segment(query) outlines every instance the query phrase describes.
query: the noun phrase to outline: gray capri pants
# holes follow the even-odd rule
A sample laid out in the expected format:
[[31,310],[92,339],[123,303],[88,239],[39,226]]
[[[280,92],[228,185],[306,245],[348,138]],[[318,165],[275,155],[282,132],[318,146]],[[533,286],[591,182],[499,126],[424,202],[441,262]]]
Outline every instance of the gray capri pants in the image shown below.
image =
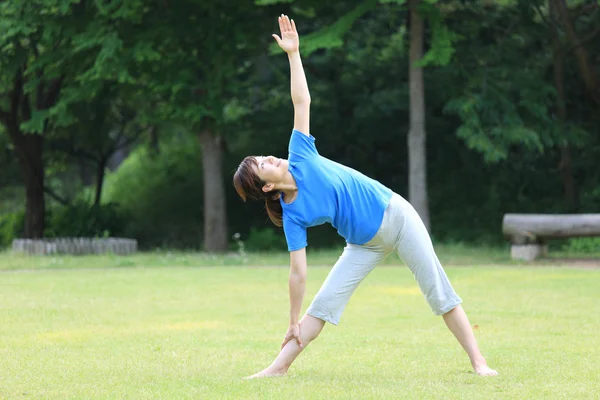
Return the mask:
[[374,268],[378,263],[386,258],[392,251],[396,251],[400,257],[412,272],[423,294],[434,314],[441,315],[450,311],[463,301],[454,291],[434,251],[430,237],[420,217],[411,204],[399,195],[394,193],[384,215],[382,223],[375,237],[363,245],[357,245],[348,243],[339,259],[333,267],[307,311],[307,314],[335,325],[339,323],[343,311],[351,296],[360,283]]

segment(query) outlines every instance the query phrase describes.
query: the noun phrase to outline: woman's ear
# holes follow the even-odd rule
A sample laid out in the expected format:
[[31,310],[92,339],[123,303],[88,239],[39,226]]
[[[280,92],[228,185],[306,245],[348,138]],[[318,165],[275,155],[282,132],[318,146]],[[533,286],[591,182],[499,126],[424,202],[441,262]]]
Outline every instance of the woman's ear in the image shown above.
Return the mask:
[[263,192],[269,192],[273,190],[274,190],[274,184],[270,183],[269,184],[265,184],[262,188]]

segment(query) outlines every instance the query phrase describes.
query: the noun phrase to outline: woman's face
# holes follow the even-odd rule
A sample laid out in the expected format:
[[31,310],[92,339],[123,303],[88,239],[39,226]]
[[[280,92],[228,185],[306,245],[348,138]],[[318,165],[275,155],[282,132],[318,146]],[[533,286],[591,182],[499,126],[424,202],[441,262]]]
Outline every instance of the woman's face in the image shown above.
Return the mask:
[[260,179],[269,184],[277,185],[277,184],[282,182],[288,170],[288,160],[277,158],[273,156],[255,156],[256,164],[256,172]]

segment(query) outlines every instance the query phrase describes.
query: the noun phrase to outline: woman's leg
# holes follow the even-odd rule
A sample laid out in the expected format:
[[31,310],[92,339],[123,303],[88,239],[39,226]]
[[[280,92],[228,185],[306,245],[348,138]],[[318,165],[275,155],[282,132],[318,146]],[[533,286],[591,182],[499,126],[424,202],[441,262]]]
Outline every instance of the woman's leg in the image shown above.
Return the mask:
[[485,359],[479,349],[469,321],[466,314],[461,305],[458,306],[442,316],[447,326],[457,339],[470,358],[471,363],[476,373],[482,376],[491,376],[498,375],[498,372],[488,367]]
[[273,363],[266,369],[250,377],[253,378],[282,375],[286,373],[291,364],[306,346],[318,336],[326,322],[337,325],[350,298],[360,283],[390,251],[385,251],[377,236],[370,242],[364,245],[359,245],[348,244],[332,269],[300,322],[300,334],[303,345],[301,349],[295,340],[289,341],[281,351]]
[[467,317],[461,305],[462,301],[453,289],[435,252],[429,235],[417,212],[407,201],[398,196],[393,200],[397,205],[396,209],[399,215],[399,220],[403,220],[403,228],[398,240],[396,249],[399,256],[412,271],[421,290],[435,315],[442,315],[445,322],[469,356],[472,366],[479,375],[497,375],[497,372],[487,367],[486,362],[479,349]]
[[255,378],[271,376],[280,376],[285,374],[295,359],[310,342],[317,338],[325,323],[325,321],[306,314],[305,314],[300,322],[300,335],[303,345],[302,349],[298,344],[296,340],[291,340],[286,344],[272,364],[264,370],[256,374],[249,377],[250,378]]

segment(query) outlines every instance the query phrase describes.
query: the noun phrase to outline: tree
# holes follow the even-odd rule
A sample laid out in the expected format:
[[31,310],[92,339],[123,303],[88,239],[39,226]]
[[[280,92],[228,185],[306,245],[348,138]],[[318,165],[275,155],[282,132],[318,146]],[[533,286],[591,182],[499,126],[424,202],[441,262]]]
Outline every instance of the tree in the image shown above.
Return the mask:
[[0,85],[4,100],[0,106],[0,122],[10,139],[18,159],[25,188],[25,207],[26,211],[24,235],[29,238],[37,238],[43,236],[45,219],[44,182],[44,167],[43,158],[45,137],[49,129],[48,116],[50,109],[56,105],[66,77],[60,67],[69,60],[61,59],[55,50],[65,42],[64,29],[57,21],[65,15],[71,1],[51,1],[33,2],[5,1],[0,4],[0,13],[2,36],[0,36]]
[[0,28],[4,34],[0,38],[0,89],[4,94],[4,101],[0,102],[0,120],[18,158],[26,192],[26,211],[24,235],[29,238],[38,238],[43,236],[45,224],[45,162],[44,158],[46,142],[59,128],[71,125],[77,120],[69,106],[74,103],[94,97],[100,88],[107,82],[128,83],[131,79],[119,58],[129,50],[139,57],[148,54],[140,49],[122,49],[122,43],[115,33],[117,27],[128,26],[138,18],[136,7],[140,8],[141,2],[133,1],[124,4],[95,2],[91,3],[78,0],[37,0],[24,2],[12,0],[0,3]]
[[95,186],[94,205],[100,205],[106,169],[111,158],[116,152],[133,144],[139,139],[143,132],[148,131],[149,127],[139,120],[139,112],[132,108],[133,104],[144,105],[143,99],[131,97],[127,98],[122,87],[108,83],[97,93],[96,97],[70,105],[70,111],[78,119],[68,126],[57,129],[52,137],[48,140],[49,150],[66,155],[77,162],[79,166],[93,171]]
[[409,78],[410,96],[410,126],[407,139],[409,168],[409,200],[419,214],[427,229],[430,230],[430,224],[427,189],[427,167],[426,144],[425,113],[425,97],[422,60],[423,56],[424,28],[424,22],[419,10],[422,0],[409,0],[410,16]]
[[[588,94],[599,107],[600,105],[600,86],[597,73],[592,64],[588,50],[586,48],[586,44],[596,38],[600,33],[600,27],[596,26],[593,30],[588,33],[584,39],[580,38],[572,18],[571,12],[565,0],[551,0],[551,5],[557,17],[556,19],[561,22],[561,27],[564,31],[569,44],[577,61],[577,65],[580,72],[580,76],[585,85]],[[600,7],[596,4],[588,4],[585,8],[588,12],[595,10],[591,17],[592,25],[600,18]]]
[[252,3],[208,2],[197,0],[164,3],[158,2],[140,7],[139,29],[135,31],[122,29],[118,36],[130,46],[149,51],[147,57],[134,57],[128,60],[127,69],[146,93],[157,100],[157,108],[151,111],[158,118],[177,123],[196,133],[202,149],[201,159],[204,176],[204,250],[210,252],[222,252],[228,249],[228,230],[223,162],[226,139],[226,108],[230,102],[234,102],[244,84],[244,78],[257,55],[264,50],[265,40],[270,36],[264,33],[266,16],[262,8],[255,7]]

